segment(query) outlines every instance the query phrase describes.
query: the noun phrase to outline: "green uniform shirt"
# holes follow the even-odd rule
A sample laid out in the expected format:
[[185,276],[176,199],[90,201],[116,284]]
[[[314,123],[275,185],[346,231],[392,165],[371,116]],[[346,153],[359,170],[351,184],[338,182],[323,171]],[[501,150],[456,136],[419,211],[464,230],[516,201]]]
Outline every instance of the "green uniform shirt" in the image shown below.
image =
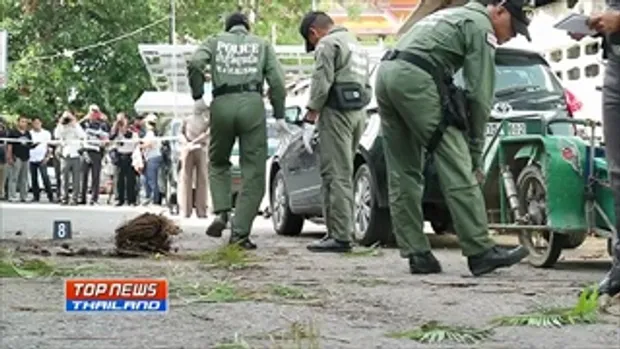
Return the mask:
[[436,63],[437,67],[446,69],[452,74],[462,67],[464,80],[469,104],[470,118],[470,147],[475,168],[480,165],[482,150],[484,144],[486,122],[489,116],[494,95],[495,75],[495,51],[497,43],[491,21],[485,6],[474,0],[464,6],[440,10],[426,17],[414,25],[399,41],[395,48],[399,50],[420,54],[432,59]]
[[354,35],[342,27],[333,27],[319,42],[315,50],[315,64],[311,79],[310,99],[307,106],[311,110],[320,111],[325,105],[327,101],[331,87],[334,83],[345,82],[356,82],[364,86],[369,86],[369,79],[368,58],[367,54]]
[[270,88],[270,99],[274,112],[274,118],[284,118],[285,99],[286,95],[283,70],[276,56],[274,48],[265,40],[255,35],[249,33],[243,25],[238,25],[225,32],[210,37],[203,43],[199,47],[188,62],[188,79],[194,100],[201,99],[204,93],[205,72],[210,71],[214,89],[224,85],[255,84],[263,84],[265,78]]

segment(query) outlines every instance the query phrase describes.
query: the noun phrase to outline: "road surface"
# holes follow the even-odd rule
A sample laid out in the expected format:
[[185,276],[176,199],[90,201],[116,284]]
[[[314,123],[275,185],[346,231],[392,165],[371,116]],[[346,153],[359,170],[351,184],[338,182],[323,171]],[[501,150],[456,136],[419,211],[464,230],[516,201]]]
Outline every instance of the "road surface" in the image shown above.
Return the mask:
[[[64,312],[62,278],[0,279],[0,348],[73,348],[78,349],[139,348],[193,349],[246,348],[242,346],[217,347],[236,338],[249,342],[248,348],[298,348],[291,332],[306,334],[302,348],[351,349],[459,348],[457,344],[425,345],[409,340],[388,338],[388,332],[410,329],[432,320],[451,325],[467,325],[481,328],[496,317],[514,315],[541,306],[569,306],[573,304],[580,289],[599,280],[609,266],[604,241],[592,240],[578,250],[569,252],[554,270],[534,269],[525,263],[482,278],[470,278],[464,259],[451,238],[433,238],[435,251],[444,268],[444,274],[429,276],[411,276],[406,261],[400,258],[396,250],[388,249],[358,256],[313,255],[305,250],[305,245],[325,232],[322,226],[308,224],[302,237],[275,237],[269,221],[260,218],[256,220],[254,236],[259,248],[255,254],[255,260],[241,269],[227,269],[205,265],[197,260],[161,259],[101,259],[69,257],[48,257],[56,266],[95,265],[102,267],[99,275],[167,277],[175,294],[167,314],[76,314]],[[38,244],[49,245],[52,223],[55,219],[72,220],[74,232],[73,246],[111,247],[114,228],[121,222],[142,212],[144,208],[90,207],[61,207],[53,205],[35,205],[3,204],[0,210],[2,221],[1,247],[11,248],[37,240]],[[561,328],[504,327],[495,329],[492,337],[470,348],[576,348],[620,348],[620,320],[601,324],[568,326]],[[208,221],[189,219],[178,221],[184,231],[177,241],[179,255],[217,250],[226,240],[207,238],[203,232]],[[189,303],[188,285],[211,290],[206,302]],[[314,329],[318,334],[308,335]]]

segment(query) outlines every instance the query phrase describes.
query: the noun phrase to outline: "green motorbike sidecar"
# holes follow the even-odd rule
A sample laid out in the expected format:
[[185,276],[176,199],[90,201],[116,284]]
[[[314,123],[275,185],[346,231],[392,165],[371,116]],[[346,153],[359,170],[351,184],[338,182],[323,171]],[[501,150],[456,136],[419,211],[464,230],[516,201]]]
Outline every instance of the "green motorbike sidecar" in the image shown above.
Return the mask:
[[[611,240],[615,233],[614,199],[610,188],[604,150],[601,146],[596,144],[594,130],[601,125],[593,121],[563,118],[547,121],[543,118],[512,118],[502,120],[501,125],[493,139],[497,145],[496,156],[487,157],[487,181],[483,184],[489,216],[490,228],[500,231],[518,233],[520,243],[530,250],[529,263],[537,267],[551,267],[556,263],[563,249],[571,249],[580,246],[590,234],[608,239],[608,250],[611,254]],[[551,124],[582,125],[592,130],[589,142],[577,136],[555,135],[549,132]],[[523,135],[512,135],[505,131],[516,123],[524,123],[529,131]]]

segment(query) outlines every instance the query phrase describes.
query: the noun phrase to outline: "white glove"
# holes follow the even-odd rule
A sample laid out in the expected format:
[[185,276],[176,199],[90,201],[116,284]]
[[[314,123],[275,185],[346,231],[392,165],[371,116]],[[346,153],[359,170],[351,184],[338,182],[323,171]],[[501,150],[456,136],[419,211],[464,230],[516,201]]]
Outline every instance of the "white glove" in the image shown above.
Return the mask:
[[194,101],[194,115],[197,116],[203,116],[209,109],[209,107],[207,106],[202,98],[199,99]]
[[281,119],[277,119],[275,125],[279,136],[283,138],[283,137],[291,135],[293,133],[289,128],[285,120],[283,118]]
[[309,154],[313,154],[312,143],[311,145],[314,136],[315,130],[315,125],[306,123],[304,123],[303,130],[302,138],[304,146],[306,150]]

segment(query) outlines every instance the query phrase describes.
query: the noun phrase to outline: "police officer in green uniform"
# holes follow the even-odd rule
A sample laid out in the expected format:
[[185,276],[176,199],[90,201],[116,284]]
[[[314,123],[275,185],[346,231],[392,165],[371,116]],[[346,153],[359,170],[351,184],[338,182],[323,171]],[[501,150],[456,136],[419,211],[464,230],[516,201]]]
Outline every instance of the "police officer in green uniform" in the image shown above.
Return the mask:
[[196,51],[188,64],[188,76],[195,105],[195,113],[204,113],[207,109],[202,98],[204,93],[205,71],[210,70],[213,86],[210,110],[209,179],[215,218],[207,229],[206,234],[212,237],[221,237],[223,231],[227,226],[232,205],[230,163],[231,152],[235,141],[239,140],[241,169],[243,185],[236,201],[235,215],[232,219],[230,243],[237,244],[246,249],[257,248],[249,239],[252,226],[265,190],[265,168],[267,157],[267,137],[265,110],[263,99],[263,83],[266,78],[270,88],[270,100],[280,131],[288,130],[284,121],[285,92],[283,71],[277,59],[274,48],[263,39],[250,33],[250,26],[246,16],[236,12],[227,19],[224,32],[208,38]]
[[300,33],[305,40],[307,52],[315,51],[315,64],[311,79],[310,98],[308,103],[303,134],[304,144],[308,152],[313,152],[311,141],[317,124],[319,137],[320,170],[322,182],[323,209],[328,232],[325,238],[309,245],[308,250],[315,252],[346,252],[351,249],[350,242],[354,227],[353,220],[353,157],[362,134],[366,115],[364,108],[370,100],[371,92],[368,81],[368,57],[354,35],[344,28],[334,26],[333,20],[323,12],[309,12],[303,19],[300,26]]
[[[420,20],[399,40],[394,50],[386,54],[378,70],[375,90],[381,118],[388,177],[391,216],[395,236],[403,257],[408,258],[411,274],[438,273],[442,270],[423,231],[423,216],[421,203],[424,183],[423,168],[427,157],[432,160],[437,171],[442,192],[446,200],[463,253],[467,257],[470,271],[476,276],[488,273],[498,268],[514,265],[527,256],[527,250],[522,247],[510,250],[497,247],[489,236],[485,204],[479,184],[482,164],[481,159],[487,119],[490,113],[495,81],[495,50],[497,45],[508,41],[519,33],[530,39],[527,27],[529,23],[523,9],[523,0],[491,0],[487,6],[473,0],[464,6],[440,10]],[[450,79],[459,68],[463,69],[469,117],[465,119],[467,112],[458,113]]]

